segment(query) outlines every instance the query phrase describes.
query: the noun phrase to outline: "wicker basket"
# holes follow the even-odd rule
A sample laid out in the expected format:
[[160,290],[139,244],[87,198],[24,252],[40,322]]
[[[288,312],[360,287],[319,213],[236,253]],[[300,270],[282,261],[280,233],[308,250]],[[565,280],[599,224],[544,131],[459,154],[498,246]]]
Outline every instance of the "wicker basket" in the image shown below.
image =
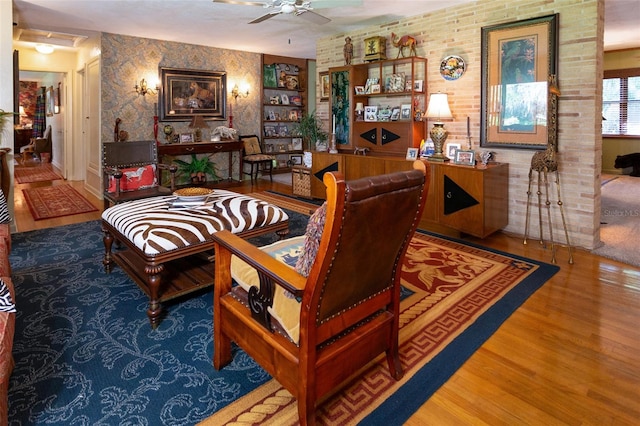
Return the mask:
[[294,166],[292,170],[292,188],[293,194],[299,196],[307,198],[311,198],[311,169],[306,167]]

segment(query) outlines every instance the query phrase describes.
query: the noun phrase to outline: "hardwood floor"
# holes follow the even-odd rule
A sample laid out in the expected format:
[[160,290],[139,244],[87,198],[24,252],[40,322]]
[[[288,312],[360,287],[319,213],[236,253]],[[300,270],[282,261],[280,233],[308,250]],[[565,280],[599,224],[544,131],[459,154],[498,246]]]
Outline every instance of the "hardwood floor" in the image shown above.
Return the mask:
[[[574,254],[574,264],[569,266],[567,249],[563,247],[558,252],[559,273],[528,299],[500,328],[405,424],[412,426],[473,424],[478,425],[552,425],[567,424],[622,425],[640,424],[640,269],[578,250]],[[100,212],[39,221],[33,221],[20,191],[28,185],[15,185],[15,215],[18,231],[25,231],[99,219]],[[520,237],[497,233],[483,240],[472,238],[468,240],[499,250],[546,262],[550,262],[550,252],[532,240],[525,247]],[[290,187],[260,179],[256,185],[246,182],[232,186],[232,190],[244,193],[270,189],[290,193]],[[82,182],[66,182],[71,184],[101,209],[102,202],[84,191]],[[30,185],[51,185],[49,182]]]

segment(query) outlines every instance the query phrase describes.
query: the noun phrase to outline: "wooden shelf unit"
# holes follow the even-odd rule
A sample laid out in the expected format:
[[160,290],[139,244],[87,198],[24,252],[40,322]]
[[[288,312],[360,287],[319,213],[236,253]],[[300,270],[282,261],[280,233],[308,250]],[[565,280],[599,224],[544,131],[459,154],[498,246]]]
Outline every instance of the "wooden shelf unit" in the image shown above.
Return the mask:
[[[405,156],[408,148],[419,148],[421,141],[426,138],[426,122],[422,121],[422,116],[426,108],[427,100],[427,59],[419,57],[404,58],[378,61],[350,66],[329,68],[331,87],[330,108],[332,121],[331,128],[336,128],[336,144],[339,151],[352,151],[356,148],[367,148],[371,151],[383,155]],[[409,113],[396,119],[382,119],[378,113],[379,120],[373,121],[357,120],[355,109],[357,103],[391,111],[396,107],[401,112],[403,104]],[[359,86],[366,88],[367,82],[376,79],[380,87],[380,93],[356,93],[355,88]]]
[[[294,58],[263,54],[262,59],[262,77],[261,94],[262,98],[261,113],[261,135],[262,151],[267,154],[275,156],[277,161],[272,172],[276,173],[291,171],[290,155],[302,155],[302,139],[294,133],[301,116],[307,112],[308,59]],[[299,137],[299,146],[295,143]]]

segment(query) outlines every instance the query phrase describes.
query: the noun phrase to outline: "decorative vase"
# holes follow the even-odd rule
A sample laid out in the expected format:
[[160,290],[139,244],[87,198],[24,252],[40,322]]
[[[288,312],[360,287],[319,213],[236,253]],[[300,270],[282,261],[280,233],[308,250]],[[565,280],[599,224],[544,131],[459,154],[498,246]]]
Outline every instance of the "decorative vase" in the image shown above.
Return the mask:
[[312,152],[308,151],[305,151],[303,154],[303,163],[305,167],[310,168],[312,167]]

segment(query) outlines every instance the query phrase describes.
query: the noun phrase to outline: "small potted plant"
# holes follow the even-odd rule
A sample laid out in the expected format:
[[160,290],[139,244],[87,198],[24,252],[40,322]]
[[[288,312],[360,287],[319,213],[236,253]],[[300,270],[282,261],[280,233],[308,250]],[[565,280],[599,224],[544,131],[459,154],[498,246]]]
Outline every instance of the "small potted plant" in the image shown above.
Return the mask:
[[305,167],[311,167],[312,163],[312,155],[311,151],[314,147],[325,146],[328,138],[328,133],[323,130],[323,123],[317,116],[315,111],[308,114],[304,114],[301,118],[298,125],[295,130],[295,133],[303,138],[306,149],[303,156],[303,160]]
[[19,114],[12,112],[7,112],[1,109],[0,110],[0,141],[2,140],[5,130],[5,125],[10,122],[9,117],[14,118],[12,117]]
[[192,158],[190,163],[179,159],[175,159],[174,162],[178,164],[178,172],[187,176],[192,184],[198,184],[196,185],[204,184],[207,180],[207,175],[209,175],[216,181],[220,179],[215,170],[215,163],[212,162],[208,156],[198,159],[195,154],[191,154]]

